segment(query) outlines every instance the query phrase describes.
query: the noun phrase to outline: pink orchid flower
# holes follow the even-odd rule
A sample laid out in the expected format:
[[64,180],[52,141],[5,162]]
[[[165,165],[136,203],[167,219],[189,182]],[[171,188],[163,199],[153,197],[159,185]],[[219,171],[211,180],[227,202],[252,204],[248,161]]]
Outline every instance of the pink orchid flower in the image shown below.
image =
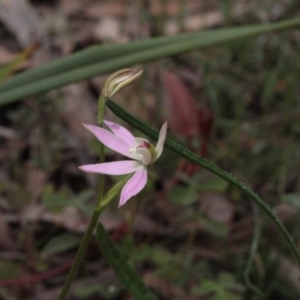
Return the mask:
[[161,128],[158,141],[155,148],[147,139],[135,137],[125,128],[118,124],[105,120],[104,122],[112,132],[96,126],[83,124],[86,128],[94,134],[97,139],[107,147],[133,160],[127,160],[121,161],[87,165],[80,166],[79,169],[86,172],[97,173],[109,175],[121,175],[134,173],[122,189],[119,205],[120,206],[124,205],[129,199],[139,193],[145,186],[147,182],[147,166],[155,162],[161,155],[166,137],[167,129],[167,122],[165,122]]

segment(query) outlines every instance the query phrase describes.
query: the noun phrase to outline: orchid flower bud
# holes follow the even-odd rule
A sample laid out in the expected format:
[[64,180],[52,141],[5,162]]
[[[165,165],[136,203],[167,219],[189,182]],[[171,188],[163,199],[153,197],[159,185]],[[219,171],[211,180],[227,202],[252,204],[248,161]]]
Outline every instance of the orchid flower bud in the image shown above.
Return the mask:
[[104,96],[104,97],[109,98],[116,94],[119,90],[126,86],[130,84],[141,76],[143,72],[143,70],[142,70],[135,74],[134,73],[133,69],[123,69],[116,72],[109,76],[105,82],[102,92]]

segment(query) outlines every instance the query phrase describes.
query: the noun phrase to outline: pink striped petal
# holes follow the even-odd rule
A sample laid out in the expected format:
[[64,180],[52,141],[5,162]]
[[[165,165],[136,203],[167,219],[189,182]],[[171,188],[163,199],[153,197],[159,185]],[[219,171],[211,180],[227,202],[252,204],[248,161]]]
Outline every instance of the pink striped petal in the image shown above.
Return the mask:
[[130,147],[132,147],[135,143],[135,138],[127,129],[120,125],[116,123],[105,120],[104,121],[104,122],[110,129],[113,133],[121,139]]
[[119,207],[123,205],[132,197],[139,193],[145,186],[147,182],[147,171],[146,167],[142,166],[135,173],[128,181],[123,188],[121,192],[120,202],[119,203]]
[[97,173],[109,175],[120,175],[132,173],[139,169],[141,167],[141,163],[137,161],[129,160],[127,161],[107,162],[108,163],[93,164],[80,166],[79,169],[86,172]]
[[119,137],[105,129],[95,126],[87,124],[83,124],[85,127],[95,135],[97,139],[107,147],[125,156],[130,158],[134,158],[134,156],[129,152],[129,148],[127,144]]
[[161,155],[163,150],[164,144],[166,138],[167,130],[167,122],[165,122],[162,126],[159,134],[159,138],[155,148],[155,153],[153,158],[151,162],[152,163],[156,161]]

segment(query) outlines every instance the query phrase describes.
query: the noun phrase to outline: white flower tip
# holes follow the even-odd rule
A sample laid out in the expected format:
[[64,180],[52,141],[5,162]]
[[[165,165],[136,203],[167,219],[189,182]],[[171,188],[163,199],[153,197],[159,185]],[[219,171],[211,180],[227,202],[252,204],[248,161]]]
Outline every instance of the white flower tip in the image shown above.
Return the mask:
[[162,126],[159,134],[159,138],[155,148],[155,154],[153,158],[151,163],[155,162],[161,155],[163,150],[164,144],[166,138],[167,130],[167,122],[165,122]]

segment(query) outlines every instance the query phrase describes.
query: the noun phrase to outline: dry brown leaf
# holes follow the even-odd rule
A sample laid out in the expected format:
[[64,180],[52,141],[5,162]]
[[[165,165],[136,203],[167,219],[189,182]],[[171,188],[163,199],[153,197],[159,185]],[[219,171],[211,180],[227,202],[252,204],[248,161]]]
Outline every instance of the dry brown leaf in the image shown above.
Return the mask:
[[0,64],[1,64],[7,63],[11,61],[16,57],[14,56],[18,53],[13,53],[4,47],[2,46],[0,46]]
[[3,137],[9,139],[17,139],[18,137],[18,135],[16,131],[10,128],[6,127],[0,125],[0,137]]
[[[184,1],[184,8],[185,12],[190,14],[192,12],[199,12],[204,10],[208,3],[213,2],[211,1]],[[178,2],[176,1],[165,1],[164,8],[164,14],[169,17],[177,17],[180,12],[180,6]],[[149,9],[153,15],[161,15],[162,13],[163,5],[162,7],[162,2],[159,0],[153,0],[149,2],[151,4]],[[216,5],[212,3],[215,8]]]
[[161,225],[148,217],[145,215],[139,214],[134,217],[134,230],[135,232],[148,233],[153,233],[156,235],[164,235],[173,234],[174,230],[170,227],[166,227]]
[[23,47],[27,47],[41,40],[45,34],[43,26],[42,20],[35,9],[28,1],[22,0],[0,0],[0,19],[5,25],[15,36],[19,43]]
[[119,0],[115,1],[95,1],[86,7],[85,12],[89,17],[97,18],[105,16],[117,17],[121,17],[125,15],[126,11],[126,6],[124,6],[124,2]]
[[299,274],[299,269],[297,265],[292,261],[282,256],[279,260],[277,271],[278,276],[279,276],[290,284],[294,288],[297,293],[298,297],[300,297],[300,293]]
[[86,231],[88,224],[88,219],[83,217],[78,211],[78,209],[74,207],[67,207],[63,209],[61,213],[53,213],[46,211],[45,206],[36,204],[31,204],[26,207],[23,211],[21,217],[22,223],[33,222],[31,223],[42,221],[51,223],[57,226],[62,227],[70,231],[75,232],[82,233]]
[[[50,223],[60,227],[64,228],[69,231],[79,233],[85,233],[87,229],[89,222],[89,218],[84,216],[80,213],[76,207],[70,206],[65,208],[59,213],[54,213],[47,211],[43,205],[37,204],[30,204],[23,210],[21,218],[22,223],[27,223],[29,222],[34,223],[42,221]],[[101,217],[100,220],[104,227],[108,230],[112,230],[116,228],[122,224],[123,220],[119,215],[113,215],[104,213]],[[13,222],[18,222],[17,218],[13,219],[11,216],[10,221]]]
[[80,12],[84,9],[85,3],[84,1],[65,0],[60,0],[58,4],[58,7],[60,11],[64,14],[68,15],[73,14]]
[[272,210],[281,221],[282,222],[286,222],[290,220],[292,218],[296,216],[299,212],[300,211],[294,208],[296,207],[292,205],[287,203],[281,203],[273,208]]
[[[45,210],[45,208],[43,205],[35,204],[31,204],[26,207],[22,214],[22,219],[21,217],[23,223],[32,222],[37,222],[42,221],[51,223],[57,226],[62,227],[72,232],[83,233],[86,231],[89,223],[89,218],[81,214],[76,207],[67,207],[59,213],[53,213]],[[133,227],[134,231],[141,233],[154,233],[158,235],[165,235],[172,234],[173,230],[169,228],[164,227],[147,217],[143,215],[137,215],[134,220]],[[115,229],[120,227],[124,222],[124,215],[119,211],[112,213],[106,212],[101,215],[100,220],[106,230],[111,231]],[[18,219],[10,219],[10,221],[18,222]]]
[[66,94],[65,106],[63,111],[61,115],[62,119],[65,123],[71,132],[72,136],[77,137],[81,139],[88,140],[92,137],[88,131],[82,126],[82,123],[93,124],[95,125],[97,122],[97,104],[93,101],[92,97],[88,92],[85,83],[78,84],[73,84],[63,89]]
[[200,130],[198,117],[199,115],[199,110],[198,105],[188,88],[181,80],[178,76],[173,73],[166,71],[162,75],[164,86],[166,90],[167,94],[166,101],[167,99],[167,109],[168,115],[167,117],[168,123],[172,131],[179,135],[190,137],[199,133]]
[[43,190],[48,177],[48,173],[44,170],[32,165],[28,165],[27,168],[26,184],[26,188],[32,196],[32,199],[35,203],[41,194]]
[[125,42],[126,38],[122,36],[121,32],[122,32],[121,28],[121,24],[119,20],[116,18],[107,17],[103,17],[94,28],[94,34],[97,39],[106,41],[105,40],[117,42]]
[[[185,18],[183,26],[186,31],[195,31],[208,28],[214,27],[221,24],[224,20],[222,11],[216,6],[208,10],[202,7],[196,7],[188,14],[188,18]],[[181,29],[178,22],[179,21],[170,20],[166,22],[165,29],[165,33],[169,35],[174,35],[179,33]],[[250,9],[250,5],[243,3],[237,3],[232,9],[232,14],[235,16],[242,16]]]

